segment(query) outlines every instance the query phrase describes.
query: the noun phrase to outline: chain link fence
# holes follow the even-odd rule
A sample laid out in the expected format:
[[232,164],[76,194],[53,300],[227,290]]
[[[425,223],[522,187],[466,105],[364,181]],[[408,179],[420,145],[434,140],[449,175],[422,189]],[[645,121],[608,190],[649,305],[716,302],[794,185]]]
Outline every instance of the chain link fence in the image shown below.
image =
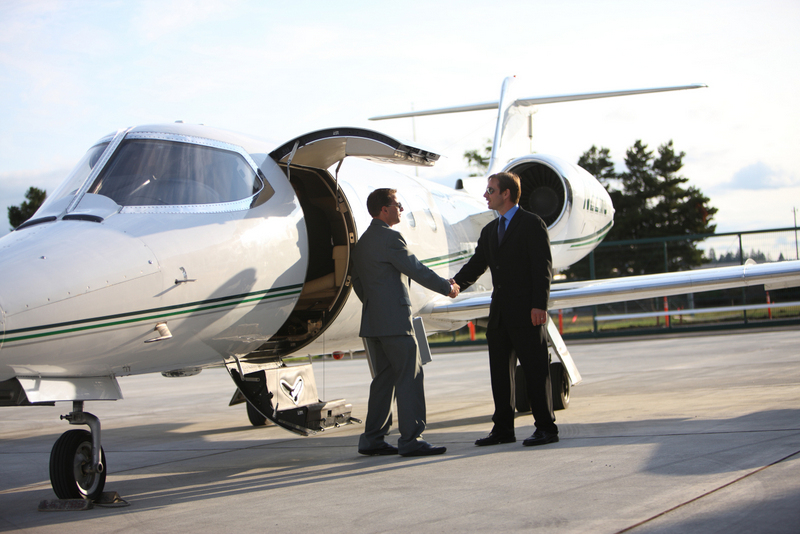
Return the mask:
[[[651,333],[659,331],[742,327],[800,323],[800,291],[798,287],[767,291],[762,286],[630,301],[564,310],[550,310],[566,337],[578,337]],[[669,251],[680,249],[676,245],[694,242],[703,252],[703,264],[697,269],[742,265],[749,260],[761,263],[800,259],[800,247],[798,243],[798,228],[780,228],[760,231],[738,232],[601,243],[588,259],[590,263],[611,259],[634,246],[648,273],[666,272],[675,262]]]
[[[628,301],[594,306],[549,311],[565,338],[578,338],[652,334],[698,330],[711,330],[800,324],[800,287],[766,291],[763,286]],[[791,227],[756,231],[723,233],[601,243],[584,261],[591,263],[617,258],[623,249],[629,250],[635,246],[640,267],[649,273],[669,272],[669,266],[674,264],[671,250],[680,250],[679,244],[693,241],[703,252],[703,264],[697,269],[741,265],[750,259],[762,263],[800,259],[799,230]],[[485,342],[485,332],[479,325],[449,333],[436,334],[429,339],[433,344]],[[586,272],[593,273],[594,269],[589,267]]]

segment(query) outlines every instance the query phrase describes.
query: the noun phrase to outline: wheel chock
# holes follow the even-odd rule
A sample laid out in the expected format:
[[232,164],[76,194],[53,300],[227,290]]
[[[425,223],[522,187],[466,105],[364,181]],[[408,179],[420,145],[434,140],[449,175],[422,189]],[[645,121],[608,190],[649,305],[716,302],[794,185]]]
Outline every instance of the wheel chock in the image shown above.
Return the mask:
[[115,491],[102,492],[102,493],[99,499],[95,500],[94,503],[96,506],[113,508],[118,507],[123,507],[130,506],[130,503],[121,498],[119,494]]
[[131,504],[121,498],[117,492],[113,491],[108,491],[101,494],[100,498],[94,501],[86,499],[61,499],[43,500],[39,502],[38,511],[79,511],[90,510],[95,506],[111,508],[116,507],[125,507]]
[[48,512],[49,511],[81,511],[93,509],[93,505],[92,501],[84,499],[55,499],[53,500],[41,500],[38,507],[38,511]]

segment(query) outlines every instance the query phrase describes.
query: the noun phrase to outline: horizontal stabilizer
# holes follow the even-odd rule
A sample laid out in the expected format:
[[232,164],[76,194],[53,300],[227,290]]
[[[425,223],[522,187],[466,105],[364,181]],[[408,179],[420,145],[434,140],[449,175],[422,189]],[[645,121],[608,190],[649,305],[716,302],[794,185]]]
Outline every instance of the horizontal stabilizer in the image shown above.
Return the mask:
[[[521,106],[527,106],[574,101],[624,96],[701,88],[707,87],[706,83],[686,85],[628,90],[597,92],[524,98],[515,99],[514,105]],[[433,115],[495,109],[499,108],[499,101],[481,103],[418,111],[373,117],[368,120],[372,121]]]

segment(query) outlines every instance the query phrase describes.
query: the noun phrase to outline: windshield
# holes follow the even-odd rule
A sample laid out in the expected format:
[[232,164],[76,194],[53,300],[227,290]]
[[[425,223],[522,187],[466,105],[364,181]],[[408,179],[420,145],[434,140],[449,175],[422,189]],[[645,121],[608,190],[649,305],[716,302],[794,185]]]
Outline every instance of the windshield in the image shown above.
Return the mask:
[[211,147],[171,141],[143,139],[130,139],[123,142],[88,192],[106,196],[122,206],[144,206],[210,204],[241,200],[252,196],[261,189],[262,183],[253,169],[241,155],[235,152]]
[[88,151],[67,177],[55,190],[46,200],[36,213],[44,213],[48,211],[52,205],[62,198],[73,197],[84,182],[88,177],[109,143],[105,142],[94,146]]

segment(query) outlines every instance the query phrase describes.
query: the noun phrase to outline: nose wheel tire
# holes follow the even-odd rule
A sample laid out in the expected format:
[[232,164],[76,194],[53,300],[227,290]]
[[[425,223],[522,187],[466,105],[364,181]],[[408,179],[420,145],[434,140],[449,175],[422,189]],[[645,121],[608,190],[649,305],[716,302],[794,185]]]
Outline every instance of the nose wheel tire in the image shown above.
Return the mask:
[[[85,430],[71,430],[64,433],[55,443],[51,451],[50,462],[50,474],[51,484],[56,495],[60,499],[81,499],[95,500],[100,497],[103,491],[106,478],[106,472],[105,468],[99,473],[90,470],[92,463],[92,434]],[[101,447],[100,461],[105,464],[104,452]]]

